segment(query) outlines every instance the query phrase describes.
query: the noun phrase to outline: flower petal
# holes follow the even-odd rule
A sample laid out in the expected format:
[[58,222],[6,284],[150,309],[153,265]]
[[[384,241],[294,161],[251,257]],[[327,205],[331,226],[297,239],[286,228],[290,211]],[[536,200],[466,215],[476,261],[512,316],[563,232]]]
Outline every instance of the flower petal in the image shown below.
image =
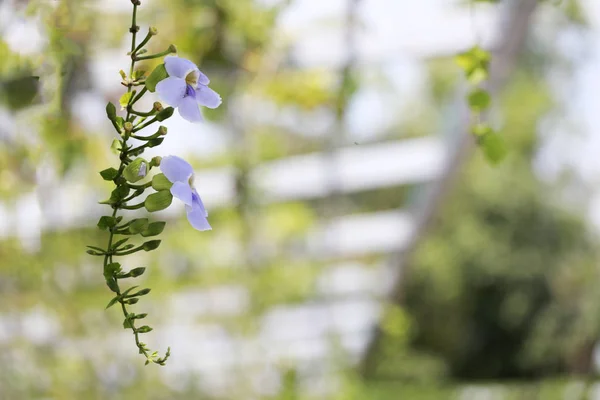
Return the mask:
[[197,189],[192,189],[192,201],[194,206],[198,206],[203,212],[205,217],[208,217],[208,213],[201,199],[196,190]]
[[211,89],[207,86],[203,85],[198,85],[198,87],[196,90],[196,101],[201,105],[213,109],[218,107],[222,102],[220,95]]
[[174,107],[180,106],[179,105],[185,96],[186,92],[186,84],[185,80],[177,77],[169,77],[159,82],[156,86],[156,91],[159,96],[163,101]]
[[182,201],[182,202],[188,206],[193,206],[193,195],[191,187],[186,183],[179,181],[174,183],[170,190],[171,194],[175,197]]
[[138,172],[138,176],[141,177],[145,177],[147,173],[147,167],[146,163],[141,163],[140,168]]
[[196,203],[191,207],[187,206],[186,208],[187,212],[187,216],[188,220],[192,226],[196,229],[200,231],[213,230],[209,223],[205,215],[205,211]]
[[209,78],[205,75],[202,71],[198,70],[199,73],[198,82],[199,85],[208,85],[210,82]]
[[198,69],[196,65],[192,62],[186,59],[175,56],[167,56],[164,60],[165,67],[170,77],[175,77],[185,79],[188,74],[193,71]]
[[199,106],[195,100],[192,96],[186,96],[180,103],[178,107],[179,112],[182,117],[187,120],[194,123],[201,122],[204,120],[200,112]]
[[189,186],[188,180],[193,174],[193,169],[191,165],[184,160],[179,157],[175,156],[167,156],[161,159],[160,168],[162,172],[170,182],[174,183],[177,182],[181,182],[186,184]]

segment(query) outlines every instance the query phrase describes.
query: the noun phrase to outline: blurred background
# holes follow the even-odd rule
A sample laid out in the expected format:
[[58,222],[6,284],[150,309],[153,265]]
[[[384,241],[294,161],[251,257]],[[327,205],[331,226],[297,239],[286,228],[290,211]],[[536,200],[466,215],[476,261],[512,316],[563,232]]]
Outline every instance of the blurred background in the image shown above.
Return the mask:
[[[118,71],[127,68],[131,3],[127,0],[0,0],[0,399],[364,399],[559,400],[600,399],[600,385],[596,381],[600,366],[600,238],[600,136],[595,132],[600,121],[600,2],[596,0],[511,0],[470,2],[466,0],[143,0],[138,19],[143,33],[151,23],[161,32],[150,47],[160,52],[172,42],[207,74],[225,102],[218,110],[205,110],[206,124],[192,126],[177,115],[167,122],[166,142],[149,155],[177,154],[191,161],[198,172],[196,185],[209,210],[213,231],[198,233],[189,226],[179,203],[161,214],[169,221],[159,251],[129,257],[128,267],[148,266],[142,285],[153,288],[135,312],[148,312],[153,331],[144,340],[162,353],[170,344],[173,354],[166,367],[144,366],[129,331],[121,329],[122,317],[115,309],[103,310],[110,297],[98,260],[85,254],[85,245],[104,243],[106,235],[94,226],[106,208],[96,203],[111,190],[97,172],[117,162],[109,147],[115,135],[103,109],[108,101],[117,102],[123,91]],[[494,52],[489,85],[494,104],[488,118],[504,135],[510,153],[498,167],[490,166],[472,142],[464,97],[469,87],[453,57],[477,43]]]

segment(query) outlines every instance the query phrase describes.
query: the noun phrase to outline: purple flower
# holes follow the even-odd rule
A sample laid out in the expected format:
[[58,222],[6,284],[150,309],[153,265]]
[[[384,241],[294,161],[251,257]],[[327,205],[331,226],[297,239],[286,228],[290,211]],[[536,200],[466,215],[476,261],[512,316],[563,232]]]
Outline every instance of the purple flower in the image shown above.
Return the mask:
[[169,77],[159,82],[156,86],[156,91],[161,99],[172,107],[178,108],[180,115],[185,119],[194,123],[203,121],[199,106],[204,106],[213,109],[218,107],[222,103],[221,96],[207,86],[210,81],[206,75],[202,73],[194,63],[188,60],[174,56],[166,56],[164,62]]
[[168,156],[161,159],[160,168],[165,176],[173,185],[170,190],[173,196],[179,199],[185,204],[188,220],[193,227],[198,230],[203,231],[212,229],[207,220],[208,214],[201,199],[193,185],[194,174],[191,165],[184,160],[176,156]]

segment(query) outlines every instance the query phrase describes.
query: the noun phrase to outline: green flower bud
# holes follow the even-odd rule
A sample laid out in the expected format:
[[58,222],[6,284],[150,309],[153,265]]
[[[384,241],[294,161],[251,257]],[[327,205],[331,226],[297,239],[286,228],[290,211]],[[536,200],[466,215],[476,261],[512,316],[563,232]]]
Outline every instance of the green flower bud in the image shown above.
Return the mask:
[[148,162],[141,158],[137,158],[130,163],[123,171],[123,177],[129,182],[134,183],[142,179],[147,175],[148,169]]
[[168,131],[167,127],[163,126],[160,126],[158,131],[159,135],[164,136],[166,135]]
[[163,110],[163,105],[159,102],[155,102],[153,105],[153,110],[157,112],[159,112]]
[[160,166],[160,165],[162,158],[163,157],[157,156],[152,158],[149,165],[151,166],[149,167],[156,167]]
[[171,44],[168,49],[169,52],[173,53],[177,53],[177,49],[175,45]]
[[149,30],[149,34],[153,36],[158,34],[158,31],[156,27],[150,27]]
[[124,123],[123,127],[126,132],[131,132],[133,129],[133,125],[130,121]]

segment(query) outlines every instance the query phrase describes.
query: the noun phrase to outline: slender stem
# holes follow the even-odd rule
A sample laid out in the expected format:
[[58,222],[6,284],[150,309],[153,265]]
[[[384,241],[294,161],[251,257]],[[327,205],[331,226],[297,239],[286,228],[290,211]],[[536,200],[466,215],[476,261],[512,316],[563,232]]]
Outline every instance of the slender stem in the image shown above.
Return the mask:
[[131,135],[131,137],[138,140],[147,141],[154,139],[156,139],[163,135],[163,131],[162,133],[160,130],[154,134],[150,136],[143,136]]
[[[141,98],[147,91],[147,89],[145,85],[142,89],[128,105],[128,108],[131,108],[137,101],[141,99]],[[131,112],[131,110],[128,111]]]
[[[127,131],[122,137],[119,156],[120,164],[117,174],[114,180],[118,187],[127,186],[136,190],[134,194],[117,204],[113,205],[112,217],[116,219],[118,210],[134,210],[144,207],[144,202],[130,206],[123,204],[140,195],[151,183],[140,185],[132,185],[120,179],[127,165],[130,161],[129,157],[132,151],[141,150],[147,146],[143,146],[133,149],[126,144],[131,132]],[[123,315],[128,326],[132,330],[139,353],[144,355],[146,359],[146,364],[152,362],[163,366],[170,355],[170,347],[163,358],[156,358],[155,353],[149,355],[150,351],[144,343],[140,342],[139,333],[134,321],[126,306],[133,303],[129,303],[130,299],[122,297],[122,293],[118,283],[118,274],[113,272],[111,277],[107,276],[107,283],[111,290],[116,293]],[[131,223],[131,221],[120,226],[111,227],[108,240],[107,249],[104,253],[104,273],[107,274],[108,265],[113,262],[113,256],[120,256],[134,253],[143,249],[143,245],[128,251],[117,252],[112,248],[115,235],[123,235],[125,230]],[[136,24],[137,8],[140,4],[140,0],[131,0],[133,5],[132,24],[130,30],[132,34],[131,53],[131,63],[129,76],[132,80],[136,61],[135,53],[136,47],[136,34],[139,28]],[[133,99],[128,105],[125,121],[131,122],[134,126],[146,126],[156,120],[150,121],[147,125],[142,125],[143,117],[141,122],[136,122],[138,116],[133,112],[132,105],[140,99],[146,91],[145,86],[137,96],[133,93]],[[127,93],[132,93],[132,88],[137,84],[127,84]]]
[[[122,256],[132,254],[137,252],[143,250],[143,246],[139,246],[135,248],[133,248],[133,249],[121,252],[115,252],[114,255],[117,256]],[[127,316],[126,314],[125,316]]]
[[132,195],[123,200],[123,204],[124,203],[128,202],[142,195],[143,194],[143,190],[139,191],[136,190]]
[[[134,3],[133,6],[132,25],[130,30],[132,34],[132,42],[131,47],[132,53],[135,48],[136,36],[138,28],[136,24],[137,9],[138,5]],[[120,157],[121,161],[117,176],[118,179],[122,174],[124,169],[128,151],[125,138],[123,139]],[[134,321],[131,319],[130,324],[134,333],[136,344],[142,354],[148,359],[149,359],[147,352],[140,344],[138,334],[135,328]],[[113,261],[113,253],[110,254],[106,254],[104,260],[104,268],[106,269],[107,265]],[[108,250],[112,247],[113,239],[115,234],[114,229],[110,231],[107,247]],[[123,300],[119,300],[124,317],[127,318],[128,312],[124,303]],[[133,209],[126,206],[122,206],[118,208],[115,206],[112,216],[113,218],[117,216],[118,209]],[[130,68],[130,76],[132,78],[136,60],[133,56]],[[116,289],[116,295],[120,297],[121,292],[117,282]],[[125,120],[129,120],[131,114],[129,110],[128,111]],[[131,92],[133,87],[129,86],[127,92]]]
[[130,112],[135,115],[142,117],[147,117],[152,116],[156,114],[156,112],[157,111],[153,110],[149,112],[140,112],[133,109],[131,109]]
[[134,49],[132,54],[134,54],[138,52],[142,49],[145,44],[147,44],[154,34],[152,33],[152,29],[154,28],[150,28],[149,32],[139,45]]
[[156,120],[158,119],[154,118],[153,119],[139,126],[134,128],[132,132],[134,133],[139,131],[152,124],[158,121]]
[[[134,124],[134,128],[135,128],[141,125],[147,118],[147,117],[142,116],[138,122]],[[133,114],[133,112],[135,111],[131,110]]]
[[132,189],[144,189],[148,188],[152,186],[152,182],[147,182],[147,183],[140,185],[130,184],[126,184]]
[[162,52],[146,56],[137,56],[134,54],[132,54],[132,60],[136,60],[137,61],[153,59],[160,58],[165,56],[176,52],[175,48],[171,45],[168,49]]
[[140,209],[144,207],[144,202],[131,206],[122,205],[120,208],[126,210],[135,210]]

